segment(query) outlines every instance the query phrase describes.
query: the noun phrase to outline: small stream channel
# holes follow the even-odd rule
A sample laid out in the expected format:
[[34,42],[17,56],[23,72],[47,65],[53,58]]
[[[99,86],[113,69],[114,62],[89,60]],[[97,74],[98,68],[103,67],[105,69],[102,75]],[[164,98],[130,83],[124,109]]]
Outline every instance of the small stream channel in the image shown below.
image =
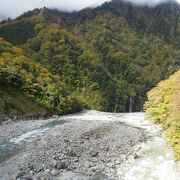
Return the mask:
[[49,122],[43,125],[38,128],[25,133],[21,135],[11,139],[4,142],[0,143],[0,163],[1,163],[9,159],[17,154],[23,150],[26,146],[26,142],[31,141],[38,136],[43,134],[51,128],[52,128],[58,125],[61,125],[68,122],[67,120],[55,120],[50,122]]

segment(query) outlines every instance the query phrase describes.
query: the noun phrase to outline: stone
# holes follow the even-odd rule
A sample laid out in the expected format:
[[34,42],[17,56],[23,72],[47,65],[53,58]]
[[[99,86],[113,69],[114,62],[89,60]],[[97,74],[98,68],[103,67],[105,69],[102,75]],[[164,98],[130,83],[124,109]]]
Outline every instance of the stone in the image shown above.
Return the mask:
[[24,171],[20,171],[16,174],[16,178],[17,178],[21,177],[25,175],[25,172]]
[[43,170],[43,166],[42,165],[38,165],[36,169],[37,171],[38,172],[39,172]]
[[67,165],[65,161],[58,161],[55,167],[55,168],[59,170],[62,169],[66,169],[67,167]]
[[41,175],[40,180],[46,180],[48,179],[44,176],[42,176]]
[[80,160],[77,158],[73,160],[75,161],[73,162],[78,162]]
[[47,174],[49,174],[50,170],[49,169],[45,169],[44,173],[45,172]]
[[57,161],[53,159],[54,160],[50,161],[50,166],[55,167],[56,167],[57,163]]
[[113,164],[111,163],[107,163],[106,166],[110,168],[113,168]]
[[135,159],[139,157],[140,156],[136,153],[134,156]]
[[91,168],[91,170],[95,172],[101,172],[106,168],[102,165],[98,165]]
[[30,172],[29,170],[29,174],[32,175],[35,173],[31,170]]
[[16,175],[13,175],[11,178],[11,180],[16,180]]
[[90,154],[92,157],[96,157],[98,154],[98,152],[94,150],[93,149],[90,153]]
[[76,153],[72,150],[71,149],[68,153],[69,156],[74,157],[76,156]]
[[90,166],[89,167],[89,162],[85,162],[84,165],[85,168],[89,168]]
[[59,175],[59,171],[55,169],[51,170],[50,174],[53,176],[58,176]]
[[67,139],[64,140],[65,143],[69,143],[70,141]]

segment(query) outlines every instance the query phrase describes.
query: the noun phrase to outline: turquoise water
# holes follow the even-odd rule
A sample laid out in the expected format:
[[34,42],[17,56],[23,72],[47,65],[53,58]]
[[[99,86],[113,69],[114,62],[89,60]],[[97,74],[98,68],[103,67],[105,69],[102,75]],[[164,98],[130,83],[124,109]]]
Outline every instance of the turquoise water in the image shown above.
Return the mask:
[[49,122],[43,125],[39,128],[32,130],[21,135],[6,141],[2,143],[0,143],[0,163],[1,163],[9,159],[22,151],[26,146],[26,142],[32,140],[34,138],[43,134],[50,129],[58,125],[61,125],[70,121],[62,120],[55,120],[50,122]]

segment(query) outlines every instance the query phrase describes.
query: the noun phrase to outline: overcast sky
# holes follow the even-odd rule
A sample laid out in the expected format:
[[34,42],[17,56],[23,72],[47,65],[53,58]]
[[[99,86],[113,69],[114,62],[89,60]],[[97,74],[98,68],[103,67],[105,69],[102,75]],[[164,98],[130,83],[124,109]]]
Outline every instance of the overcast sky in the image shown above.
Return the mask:
[[[94,7],[99,5],[106,1],[111,1],[109,0],[0,0],[0,20],[1,20],[8,17],[14,18],[14,17],[18,16],[24,12],[36,8],[46,7],[51,8],[56,8],[62,10],[66,10],[70,11],[74,10],[78,10],[82,9],[86,7]],[[130,1],[139,4],[155,5],[162,2],[169,1],[167,0],[128,0]],[[176,1],[180,2],[180,0],[178,0]]]

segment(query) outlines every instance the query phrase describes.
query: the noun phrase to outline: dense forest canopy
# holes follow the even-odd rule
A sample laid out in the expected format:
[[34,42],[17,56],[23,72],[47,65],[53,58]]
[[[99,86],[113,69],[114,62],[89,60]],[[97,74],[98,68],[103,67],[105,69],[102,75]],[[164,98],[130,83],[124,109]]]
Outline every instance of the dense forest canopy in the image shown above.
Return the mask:
[[82,109],[80,104],[73,95],[71,95],[68,87],[62,80],[60,76],[56,76],[51,73],[44,67],[40,64],[27,57],[25,52],[21,49],[16,47],[0,38],[0,76],[1,92],[0,103],[1,113],[5,113],[13,117],[13,112],[19,115],[25,114],[23,113],[24,107],[18,108],[18,101],[13,103],[8,100],[8,95],[2,90],[11,91],[21,91],[22,95],[35,102],[41,106],[49,110],[49,112],[63,114],[72,112],[76,112],[78,109]]
[[[27,12],[13,20],[4,21],[0,23],[0,35],[1,39],[0,54],[1,61],[0,72],[0,80],[2,86],[15,87],[23,91],[26,95],[42,105],[54,111],[59,114],[63,114],[69,112],[74,112],[84,107],[98,110],[116,112],[139,111],[143,111],[143,105],[147,97],[146,93],[156,85],[160,81],[166,78],[180,68],[180,6],[175,2],[168,2],[154,7],[138,6],[124,1],[113,1],[93,9],[89,8],[76,12],[69,13],[45,8]],[[17,50],[13,52],[8,46],[12,47]],[[12,80],[11,75],[16,79]]]

